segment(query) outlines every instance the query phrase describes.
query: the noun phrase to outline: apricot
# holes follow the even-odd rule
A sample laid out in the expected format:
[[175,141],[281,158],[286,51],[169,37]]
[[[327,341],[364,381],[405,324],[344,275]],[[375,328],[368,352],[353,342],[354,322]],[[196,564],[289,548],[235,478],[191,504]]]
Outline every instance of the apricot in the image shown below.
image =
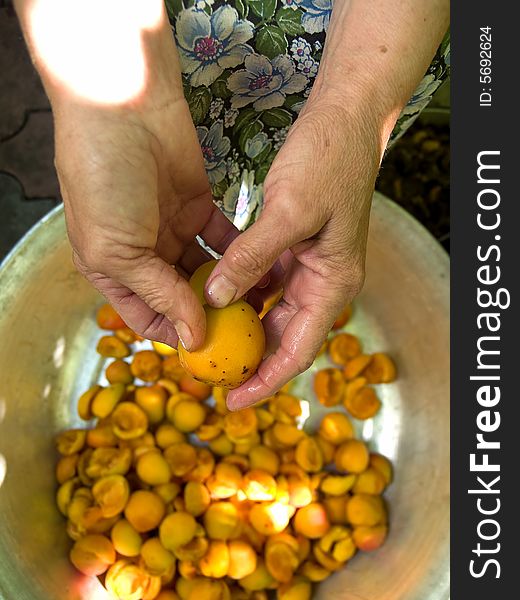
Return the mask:
[[147,382],[155,382],[160,378],[162,371],[162,359],[155,351],[149,350],[142,350],[134,354],[130,367],[132,373],[135,377]]
[[130,365],[126,362],[121,359],[117,359],[110,363],[107,367],[105,371],[105,375],[110,384],[120,383],[123,384],[128,385],[132,383],[134,379],[130,369]]
[[208,508],[211,502],[211,497],[207,487],[203,483],[195,481],[189,481],[184,488],[184,498],[186,511],[196,517],[202,515]]
[[175,566],[175,558],[172,553],[167,550],[162,544],[159,538],[153,537],[146,540],[142,545],[140,552],[143,564],[146,570],[150,575],[161,576],[174,572]]
[[335,336],[329,341],[328,348],[328,352],[330,357],[333,362],[339,365],[346,365],[349,361],[357,356],[361,353],[361,346],[359,340],[354,335],[347,333],[342,333]]
[[155,599],[156,600],[180,600],[180,597],[172,590],[167,589],[163,589]]
[[345,379],[350,380],[354,379],[362,374],[363,372],[370,363],[372,359],[371,355],[360,354],[348,361],[344,367],[343,372]]
[[351,439],[340,445],[336,451],[335,458],[335,463],[338,470],[357,474],[363,472],[368,466],[370,457],[368,449],[365,443],[356,439]]
[[255,409],[251,407],[234,412],[231,412],[225,415],[224,420],[224,430],[227,436],[232,442],[236,442],[243,438],[248,436],[256,432],[258,423]]
[[318,544],[321,550],[334,560],[340,563],[346,562],[348,560],[355,554],[356,548],[349,529],[343,526],[337,525],[333,525],[329,530],[320,540]]
[[208,579],[202,579],[197,579],[197,580],[191,589],[189,594],[185,600],[230,600],[230,593],[227,584],[223,581],[215,581]]
[[329,441],[324,439],[321,435],[314,435],[313,438],[318,446],[320,450],[323,457],[323,463],[327,464],[333,461],[336,448],[335,448],[334,444]]
[[320,488],[323,493],[333,496],[343,496],[356,485],[358,477],[352,474],[343,476],[335,474],[331,474],[324,477],[320,484]]
[[176,499],[179,494],[181,490],[180,485],[175,482],[170,482],[166,483],[153,486],[153,491],[161,498],[166,505],[170,503]]
[[[173,551],[174,555],[180,560],[184,562],[184,567],[187,567],[186,563],[200,560],[206,553],[209,545],[207,538],[203,537],[197,537],[197,531],[196,536],[188,543],[182,546],[176,547]],[[187,576],[187,571],[184,571],[183,576]]]
[[99,418],[104,418],[111,414],[116,406],[126,394],[126,386],[121,383],[116,383],[100,390],[94,397],[91,404],[91,414]]
[[277,600],[310,600],[311,598],[312,590],[311,583],[306,579],[302,577],[295,577],[291,582],[280,585],[277,591]]
[[150,531],[158,526],[161,522],[165,513],[165,505],[162,499],[158,495],[151,491],[145,490],[136,490],[131,494],[124,511],[125,517],[135,530],[141,533]]
[[108,518],[116,516],[123,511],[128,501],[130,494],[130,489],[127,480],[121,475],[111,475],[98,479],[95,483],[92,489],[92,493],[96,503],[101,509],[103,517]]
[[276,422],[271,429],[274,441],[282,447],[290,447],[295,446],[305,437],[305,433],[295,425],[280,422]]
[[234,449],[233,444],[225,434],[224,432],[215,438],[209,441],[209,447],[213,453],[219,456],[224,456],[228,455],[232,453]]
[[138,459],[136,466],[136,470],[137,474],[142,481],[153,486],[169,483],[171,477],[171,473],[169,465],[166,459],[158,452],[147,452]]
[[386,525],[376,525],[374,526],[360,526],[354,527],[352,535],[354,542],[359,549],[363,551],[368,552],[375,550],[383,544],[386,538],[388,530]]
[[211,413],[207,415],[204,422],[195,432],[199,440],[204,441],[208,441],[212,440],[216,438],[222,433],[223,429],[223,420],[221,416],[215,413]]
[[154,350],[160,355],[166,357],[178,354],[176,349],[162,342],[152,341],[152,345]]
[[222,462],[216,466],[214,474],[207,480],[206,484],[212,498],[219,499],[224,499],[235,495],[241,483],[242,478],[242,474],[239,468],[235,465]]
[[269,572],[263,560],[259,559],[258,558],[255,570],[250,574],[240,579],[239,582],[240,586],[246,590],[251,592],[264,590],[271,587],[276,582]]
[[290,581],[299,565],[298,555],[296,551],[288,545],[282,542],[267,543],[265,554],[265,564],[267,569],[275,580],[286,583]]
[[372,495],[362,494],[354,494],[347,503],[346,510],[347,521],[354,526],[374,526],[383,523],[386,518],[386,511],[384,503],[381,497]]
[[336,330],[341,328],[350,320],[352,313],[352,308],[350,304],[347,304],[342,310],[336,319],[332,327],[332,330]]
[[311,582],[320,582],[324,580],[331,575],[331,572],[321,565],[311,560],[303,563],[298,571]]
[[249,514],[249,519],[252,526],[260,533],[264,535],[270,535],[283,531],[287,526],[292,515],[292,507],[277,501],[267,503],[253,504]]
[[192,515],[187,512],[179,511],[167,515],[161,523],[159,529],[159,535],[162,545],[169,550],[173,550],[188,543],[192,540],[196,533],[197,523]]
[[327,512],[329,520],[333,524],[346,524],[346,505],[350,496],[347,494],[343,496],[328,496],[323,499],[323,503]]
[[171,412],[171,421],[178,430],[185,433],[193,432],[201,426],[205,419],[206,415],[206,409],[202,404],[194,400],[182,400],[175,404]]
[[360,420],[365,420],[374,417],[381,408],[381,402],[377,396],[375,390],[369,387],[362,387],[357,393],[346,395],[344,401],[344,405],[347,411],[354,417]]
[[101,386],[96,384],[83,393],[78,400],[78,404],[77,408],[78,414],[83,420],[90,420],[92,417],[91,409],[91,405],[93,400],[96,395],[102,388]]
[[85,467],[85,473],[89,478],[94,479],[111,475],[125,475],[129,470],[131,466],[132,456],[132,451],[128,448],[99,447],[93,450]]
[[186,436],[172,425],[173,424],[167,423],[162,423],[157,429],[155,433],[155,437],[156,443],[160,448],[165,449],[169,446],[176,443],[184,443],[186,440]]
[[130,562],[126,559],[121,559],[113,564],[109,569],[105,578],[105,585],[108,591],[116,598],[120,600],[152,600],[158,595],[161,585],[161,581],[159,577],[152,576],[145,572],[141,567]]
[[231,578],[236,580],[241,579],[249,575],[255,571],[257,563],[257,556],[254,549],[248,542],[241,540],[231,540],[228,542],[229,558],[229,563],[227,575]]
[[207,577],[214,578],[221,578],[227,575],[229,568],[229,550],[225,541],[219,540],[210,541],[208,550],[206,554],[199,562],[199,567],[202,574]]
[[145,412],[138,406],[134,403],[125,401],[118,404],[112,413],[111,418],[113,430],[117,437],[123,440],[131,440],[142,436],[146,431],[148,427],[148,418]]
[[125,323],[115,309],[109,304],[103,304],[98,308],[96,315],[96,321],[98,326],[102,329],[110,330],[114,330],[126,327]]
[[267,410],[263,408],[255,408],[255,412],[257,417],[257,429],[260,431],[264,431],[272,425],[274,421],[274,416]]
[[203,401],[209,398],[212,392],[211,386],[203,382],[197,380],[190,376],[189,374],[185,373],[179,380],[178,384],[180,390],[191,395],[197,399]]
[[185,373],[184,369],[180,363],[180,360],[177,352],[165,358],[162,362],[162,376],[174,382],[178,382]]
[[114,336],[104,336],[99,339],[95,350],[102,356],[106,358],[112,358],[121,359],[130,355],[130,348],[121,340]]
[[310,539],[320,538],[327,532],[330,527],[330,523],[324,506],[320,503],[314,502],[297,510],[293,522],[293,526],[295,531]]
[[395,380],[397,374],[395,365],[391,358],[387,354],[381,353],[376,353],[372,355],[372,359],[370,363],[364,371],[363,374],[368,383],[374,384],[385,383],[389,383]]
[[183,477],[197,465],[197,452],[194,447],[187,443],[177,443],[169,446],[165,449],[163,454],[168,464],[173,475],[177,477]]
[[116,559],[116,554],[113,546],[110,540],[102,535],[97,535],[89,534],[77,540],[72,548],[70,552],[70,559],[73,565],[80,571],[88,576],[96,576],[100,575],[106,571],[110,565],[114,563]]
[[58,483],[61,484],[65,483],[68,480],[73,478],[76,474],[77,465],[79,460],[79,453],[69,455],[61,457],[56,466],[56,478]]
[[75,454],[81,451],[85,445],[86,437],[86,431],[82,429],[70,429],[57,435],[55,439],[56,447],[59,453],[64,456],[67,456]]
[[204,482],[209,478],[213,471],[215,464],[215,459],[212,453],[206,448],[198,448],[196,452],[196,466],[187,473],[185,474],[184,478],[189,481],[195,481]]
[[359,474],[353,487],[353,493],[361,493],[373,495],[378,495],[382,494],[386,486],[385,479],[383,475],[375,468],[369,466],[365,471]]
[[245,495],[250,500],[259,502],[262,501],[272,501],[276,498],[277,484],[273,476],[266,471],[259,469],[255,469],[246,473],[242,479],[241,488]]
[[317,398],[320,403],[327,407],[335,406],[341,402],[345,388],[345,382],[342,372],[336,368],[327,368],[317,372],[314,379],[314,389]]
[[120,519],[112,528],[110,535],[112,543],[117,553],[127,557],[134,557],[139,555],[143,541],[141,536],[126,519]]
[[207,280],[218,262],[219,261],[215,260],[209,260],[198,267],[191,276],[189,280],[190,287],[192,288],[200,302],[203,305],[207,304],[204,293],[204,288]]
[[260,469],[274,476],[279,472],[280,460],[276,452],[266,446],[258,445],[250,449],[248,454],[249,460],[249,465],[252,470]]
[[167,396],[165,388],[160,385],[156,384],[148,387],[137,387],[135,391],[135,402],[146,414],[150,424],[158,424],[164,419]]
[[203,519],[204,526],[209,538],[213,539],[226,540],[233,537],[239,523],[239,515],[238,510],[235,505],[227,501],[220,501],[210,505],[204,514]]
[[127,327],[121,328],[114,331],[115,336],[126,344],[130,345],[139,340],[141,341],[144,339],[131,329]]
[[389,459],[382,455],[373,452],[370,456],[370,466],[376,469],[383,477],[386,486],[390,485],[392,481],[393,477],[393,470],[392,465]]
[[321,470],[323,466],[323,456],[317,442],[311,437],[306,437],[299,441],[295,453],[295,459],[298,465],[308,472],[315,473]]
[[86,442],[89,447],[94,448],[105,448],[117,446],[119,440],[113,431],[111,423],[101,424],[103,422],[98,422],[98,425],[94,428],[86,431]]
[[261,322],[253,308],[242,299],[228,306],[220,309],[204,306],[206,317],[206,337],[203,346],[196,351],[188,352],[180,345],[178,349],[181,365],[195,378],[211,385],[229,388],[236,388],[245,382],[255,373],[264,353],[265,347],[265,333]]
[[339,412],[331,412],[324,416],[319,426],[318,433],[323,439],[335,445],[341,444],[354,437],[354,428],[348,416]]

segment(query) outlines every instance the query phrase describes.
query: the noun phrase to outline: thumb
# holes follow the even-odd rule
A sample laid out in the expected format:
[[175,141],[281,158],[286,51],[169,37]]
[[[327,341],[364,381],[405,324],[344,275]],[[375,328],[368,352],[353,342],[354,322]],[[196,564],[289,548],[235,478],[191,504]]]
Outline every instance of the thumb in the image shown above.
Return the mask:
[[239,299],[260,281],[263,276],[267,274],[277,260],[286,250],[312,234],[304,231],[301,219],[295,220],[287,206],[290,202],[285,203],[285,208],[280,202],[276,203],[272,202],[264,208],[257,222],[233,240],[209,277],[205,287],[205,295],[209,304],[215,307],[221,308]]
[[205,314],[200,302],[187,281],[170,265],[150,250],[141,256],[127,262],[122,268],[119,264],[115,269],[111,269],[107,274],[131,290],[159,315],[163,315],[173,324],[181,342],[187,350],[194,350],[203,344],[205,333]]

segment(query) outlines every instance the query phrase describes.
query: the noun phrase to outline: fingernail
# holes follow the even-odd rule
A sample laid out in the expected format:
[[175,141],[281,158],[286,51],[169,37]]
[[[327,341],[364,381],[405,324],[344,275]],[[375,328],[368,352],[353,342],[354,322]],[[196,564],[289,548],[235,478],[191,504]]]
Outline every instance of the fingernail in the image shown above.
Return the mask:
[[208,295],[211,300],[211,304],[215,307],[222,308],[228,305],[234,298],[237,292],[237,288],[223,275],[218,275],[210,284],[207,290]]
[[190,351],[193,343],[193,339],[192,334],[190,329],[185,322],[181,321],[175,321],[174,326],[180,341],[185,350]]

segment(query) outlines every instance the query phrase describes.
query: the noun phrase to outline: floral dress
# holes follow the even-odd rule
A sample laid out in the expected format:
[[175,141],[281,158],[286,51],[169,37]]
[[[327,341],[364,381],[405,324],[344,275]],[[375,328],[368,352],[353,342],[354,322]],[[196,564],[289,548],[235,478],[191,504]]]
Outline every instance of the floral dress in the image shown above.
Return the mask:
[[[165,0],[180,58],[184,90],[202,149],[206,169],[216,204],[242,230],[254,221],[262,208],[262,185],[270,166],[310,93],[319,66],[334,0]],[[390,144],[406,131],[446,77],[449,69],[449,37],[443,42],[425,76],[402,113],[391,136]]]

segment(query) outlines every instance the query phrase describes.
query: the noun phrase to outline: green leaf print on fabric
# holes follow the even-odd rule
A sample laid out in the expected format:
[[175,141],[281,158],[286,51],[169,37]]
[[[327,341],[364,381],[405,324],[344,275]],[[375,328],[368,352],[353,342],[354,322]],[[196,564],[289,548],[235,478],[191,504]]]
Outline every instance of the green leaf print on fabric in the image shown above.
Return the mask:
[[286,8],[280,8],[276,14],[276,21],[278,25],[283,31],[289,35],[298,35],[303,33],[304,31],[301,21],[302,13],[299,11]]
[[262,114],[261,119],[265,125],[279,128],[288,126],[292,125],[293,118],[290,112],[281,108],[275,108],[264,111]]
[[249,12],[249,7],[245,0],[234,0],[235,7],[238,12],[241,19],[245,19],[247,16]]
[[281,54],[285,54],[287,52],[288,42],[284,32],[279,27],[272,25],[264,25],[259,30],[255,38],[256,49],[258,53],[272,59]]
[[277,0],[244,0],[249,5],[253,12],[263,20],[271,19],[274,15],[276,8]]
[[165,0],[165,4],[168,16],[171,22],[179,12],[184,8],[182,0]]
[[233,128],[233,132],[235,135],[244,127],[260,117],[259,113],[255,109],[251,108],[246,108],[241,111],[237,117]]
[[263,130],[263,125],[260,121],[255,121],[246,125],[241,129],[238,140],[240,148],[242,152],[246,153],[246,142],[252,138]]
[[190,111],[194,124],[197,126],[201,124],[207,116],[211,102],[212,96],[210,91],[206,86],[201,86],[191,90],[191,92],[187,98]]
[[227,87],[227,80],[231,72],[229,71],[224,71],[210,87],[213,96],[218,98],[225,99],[229,98],[233,95]]

